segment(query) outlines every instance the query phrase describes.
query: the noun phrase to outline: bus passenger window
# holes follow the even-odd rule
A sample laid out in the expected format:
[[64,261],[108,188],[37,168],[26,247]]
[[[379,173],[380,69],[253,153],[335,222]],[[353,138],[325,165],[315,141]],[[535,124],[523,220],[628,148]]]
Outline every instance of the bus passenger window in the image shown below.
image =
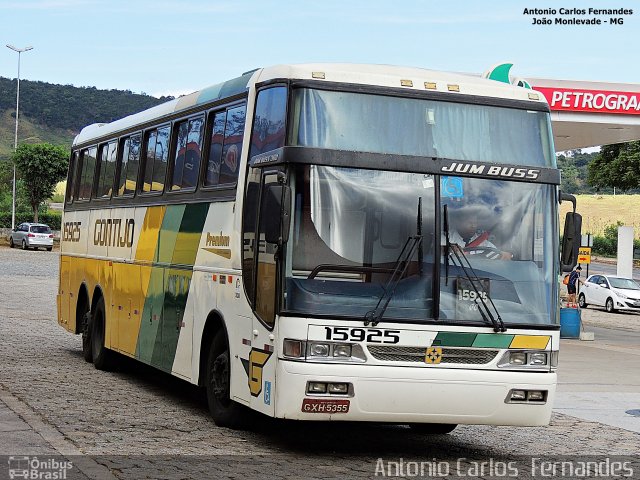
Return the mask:
[[240,160],[245,122],[246,107],[244,105],[239,107],[230,109],[227,112],[226,122],[224,136],[224,143],[220,165],[220,174],[219,183],[222,184],[236,183],[238,174],[238,165]]
[[173,179],[170,190],[191,189],[195,188],[197,181],[201,157],[201,153],[203,134],[203,127],[204,119],[201,117],[178,123],[176,133],[177,133],[175,161],[173,168]]
[[116,161],[117,142],[110,142],[112,143],[102,145],[100,150],[99,165],[98,183],[97,187],[96,198],[107,198],[111,197],[113,186]]
[[170,189],[173,191],[181,189],[184,164],[187,147],[188,121],[183,121],[178,124],[176,128],[176,140],[175,159],[173,167],[173,178]]
[[119,176],[115,193],[116,196],[125,196],[132,195],[135,191],[140,158],[140,152],[141,136],[138,134],[124,139],[121,149],[122,151],[120,163]]
[[165,177],[167,168],[170,127],[166,126],[152,130],[147,136],[147,141],[146,158],[144,170],[144,182],[142,188],[142,192],[161,192],[164,188]]
[[146,156],[144,168],[144,182],[142,188],[142,192],[150,192],[151,190],[153,168],[154,164],[155,156],[155,148],[157,133],[158,132],[154,130],[147,135]]
[[226,112],[216,112],[213,117],[210,149],[205,180],[205,186],[211,186],[219,184],[220,160],[221,158],[224,135]]
[[155,150],[155,160],[153,172],[153,176],[152,191],[161,191],[164,189],[164,185],[167,167],[169,148],[169,142],[170,126],[159,128],[158,131]]
[[96,162],[97,150],[96,146],[83,150],[81,154],[81,159],[80,170],[78,174],[79,185],[78,186],[78,200],[88,200],[91,198]]
[[239,163],[242,152],[242,145],[246,112],[246,105],[241,105],[227,110],[215,113],[212,120],[211,140],[205,178],[205,186],[232,184],[237,181]]
[[68,177],[65,196],[66,203],[72,203],[74,199],[75,195],[75,188],[74,188],[77,184],[76,172],[78,167],[78,152],[74,151],[71,156],[69,166],[68,173],[67,177]]

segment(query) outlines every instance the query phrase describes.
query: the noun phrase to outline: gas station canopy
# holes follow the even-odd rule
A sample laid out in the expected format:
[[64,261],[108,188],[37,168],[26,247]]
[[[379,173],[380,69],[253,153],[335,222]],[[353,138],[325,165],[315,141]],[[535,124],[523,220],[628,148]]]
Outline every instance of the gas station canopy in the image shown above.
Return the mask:
[[640,84],[626,84],[529,78],[527,81],[533,89],[543,94],[549,103],[556,151],[562,151],[581,148],[640,140]]

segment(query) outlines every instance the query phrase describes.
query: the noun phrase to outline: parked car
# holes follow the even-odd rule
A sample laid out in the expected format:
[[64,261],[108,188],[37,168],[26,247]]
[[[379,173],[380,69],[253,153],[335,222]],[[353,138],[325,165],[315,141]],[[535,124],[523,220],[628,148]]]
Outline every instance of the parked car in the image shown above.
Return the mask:
[[640,311],[640,285],[636,281],[632,279],[608,275],[590,275],[581,287],[578,302],[581,308],[586,308],[589,304],[601,306],[604,306],[607,312],[614,312],[617,310]]
[[18,246],[25,250],[31,248],[36,248],[43,247],[50,251],[53,249],[53,234],[49,226],[45,224],[33,223],[26,222],[17,226],[9,235],[9,243],[11,248]]

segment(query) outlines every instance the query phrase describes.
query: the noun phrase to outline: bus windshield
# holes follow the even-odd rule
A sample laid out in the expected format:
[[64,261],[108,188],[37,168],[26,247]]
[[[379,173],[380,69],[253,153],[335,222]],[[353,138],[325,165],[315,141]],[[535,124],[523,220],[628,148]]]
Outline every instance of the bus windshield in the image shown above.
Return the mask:
[[293,113],[289,137],[291,145],[340,150],[419,156],[555,168],[555,157],[552,146],[549,114],[545,112],[502,107],[336,91],[325,91],[302,88],[293,91]]
[[[407,261],[406,269],[397,283],[383,320],[433,321],[435,317],[446,323],[483,321],[469,293],[469,278],[459,259],[466,260],[480,280],[479,288],[492,299],[506,324],[547,324],[555,321],[548,313],[555,311],[556,282],[552,281],[555,273],[553,207],[551,186],[501,181],[336,167],[296,165],[291,171],[294,205],[290,238],[287,249],[284,310],[294,314],[362,318],[374,309],[387,288],[399,262]],[[447,206],[451,218],[449,232],[436,231],[436,205]],[[409,259],[403,257],[403,249],[409,240],[420,236],[419,244]],[[464,231],[462,217],[469,217],[474,233]],[[435,182],[441,182],[441,198],[436,198]],[[454,243],[461,255],[453,256]],[[482,240],[467,244],[473,236]],[[440,297],[439,305],[434,305],[434,298]],[[433,295],[439,282],[439,295]]]

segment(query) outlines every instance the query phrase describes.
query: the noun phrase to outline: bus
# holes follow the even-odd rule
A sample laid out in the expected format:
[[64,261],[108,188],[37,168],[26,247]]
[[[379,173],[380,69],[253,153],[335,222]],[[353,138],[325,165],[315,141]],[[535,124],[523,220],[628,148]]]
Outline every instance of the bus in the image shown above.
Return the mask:
[[[212,418],[220,426],[241,428],[252,410],[276,418],[323,421],[363,421],[407,424],[423,432],[449,433],[457,424],[544,425],[549,422],[556,387],[559,339],[559,275],[576,265],[580,221],[574,207],[566,219],[561,250],[557,204],[568,196],[560,192],[548,106],[542,95],[530,89],[477,76],[393,66],[338,64],[303,64],[266,67],[110,123],[86,126],[73,141],[64,211],[57,301],[59,325],[82,337],[83,357],[101,371],[111,369],[118,355],[131,357],[205,389]],[[472,222],[472,240],[463,226]]]

